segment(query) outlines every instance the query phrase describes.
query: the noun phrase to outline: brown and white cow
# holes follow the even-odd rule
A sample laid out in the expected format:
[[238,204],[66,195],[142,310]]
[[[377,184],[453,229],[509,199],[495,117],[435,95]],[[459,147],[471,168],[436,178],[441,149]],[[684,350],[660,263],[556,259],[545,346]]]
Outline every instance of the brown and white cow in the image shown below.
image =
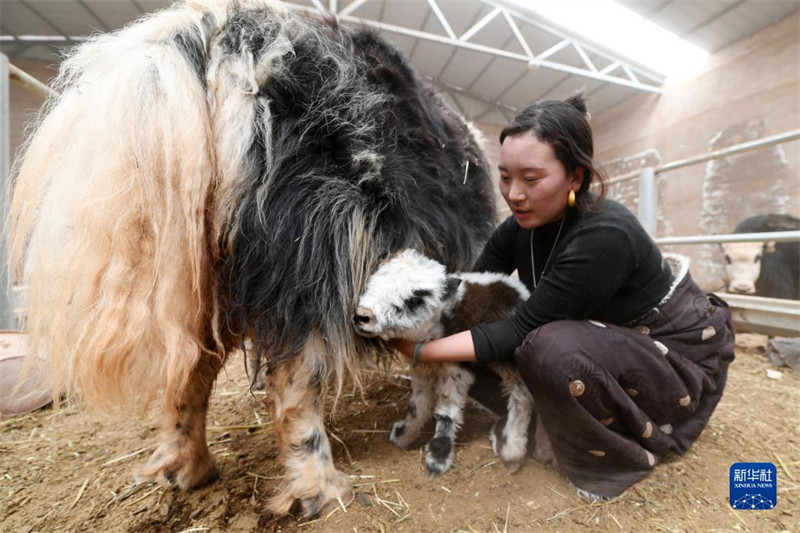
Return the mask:
[[[728,292],[786,299],[800,299],[800,243],[796,242],[779,243],[771,242],[747,242],[743,243],[727,243],[722,245],[725,255],[725,272]],[[732,233],[753,233],[800,230],[800,219],[787,215],[770,214],[752,216],[741,221]]]

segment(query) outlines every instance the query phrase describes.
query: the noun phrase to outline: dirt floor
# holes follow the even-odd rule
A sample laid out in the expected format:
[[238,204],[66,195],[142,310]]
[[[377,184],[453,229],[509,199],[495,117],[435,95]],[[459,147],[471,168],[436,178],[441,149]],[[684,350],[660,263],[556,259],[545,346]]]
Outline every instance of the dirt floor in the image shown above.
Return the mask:
[[[782,367],[779,380],[767,375],[766,337],[740,334],[726,394],[704,434],[685,457],[666,460],[651,475],[613,502],[586,504],[554,469],[531,461],[513,476],[492,455],[487,436],[493,421],[490,416],[471,406],[459,438],[455,465],[439,479],[426,480],[422,448],[403,452],[387,440],[392,423],[405,415],[409,382],[397,375],[368,371],[365,390],[345,395],[328,426],[337,467],[351,477],[357,496],[346,506],[316,520],[271,516],[263,504],[279,481],[281,471],[263,394],[249,394],[240,358],[232,361],[218,382],[209,417],[209,438],[223,477],[211,486],[187,493],[148,484],[135,485],[133,473],[157,444],[157,423],[134,416],[127,422],[103,420],[74,406],[57,411],[45,410],[12,419],[0,419],[0,532],[70,531],[135,532],[263,531],[272,532],[358,531],[391,532],[463,531],[476,532],[545,531],[800,531],[800,376]],[[778,505],[770,511],[733,511],[728,503],[729,469],[734,462],[772,462],[778,467]]]

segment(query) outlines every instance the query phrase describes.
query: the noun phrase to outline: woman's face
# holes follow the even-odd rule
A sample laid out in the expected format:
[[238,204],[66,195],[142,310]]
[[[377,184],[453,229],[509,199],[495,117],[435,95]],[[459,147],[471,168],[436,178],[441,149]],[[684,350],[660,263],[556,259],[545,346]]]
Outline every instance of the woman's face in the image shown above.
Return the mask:
[[579,169],[567,175],[563,165],[556,157],[553,149],[549,144],[542,142],[532,132],[522,132],[505,138],[501,146],[500,163],[500,187],[501,193],[520,226],[526,229],[534,228],[561,219],[566,213],[569,190],[579,191],[583,170]]

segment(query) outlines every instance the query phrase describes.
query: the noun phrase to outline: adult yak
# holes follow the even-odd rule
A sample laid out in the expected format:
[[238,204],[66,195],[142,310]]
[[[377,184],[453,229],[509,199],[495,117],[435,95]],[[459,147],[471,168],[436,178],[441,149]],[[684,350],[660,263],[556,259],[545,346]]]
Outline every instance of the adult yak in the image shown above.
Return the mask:
[[55,84],[60,96],[47,104],[17,166],[11,218],[14,275],[31,289],[27,323],[32,353],[49,355],[57,380],[92,404],[109,410],[157,399],[164,413],[162,442],[143,471],[143,476],[190,489],[215,479],[216,468],[205,439],[205,418],[212,385],[228,354],[248,342],[266,364],[272,414],[287,475],[269,507],[284,514],[299,499],[307,516],[349,494],[348,478],[335,469],[323,422],[323,394],[328,383],[340,391],[345,375],[357,375],[358,361],[371,352],[353,333],[351,319],[368,275],[393,251],[413,247],[455,270],[468,268],[493,228],[493,194],[486,161],[469,127],[423,84],[398,51],[369,31],[353,31],[314,17],[295,14],[262,0],[231,2],[193,0],[144,18],[116,33],[94,37],[65,59]]

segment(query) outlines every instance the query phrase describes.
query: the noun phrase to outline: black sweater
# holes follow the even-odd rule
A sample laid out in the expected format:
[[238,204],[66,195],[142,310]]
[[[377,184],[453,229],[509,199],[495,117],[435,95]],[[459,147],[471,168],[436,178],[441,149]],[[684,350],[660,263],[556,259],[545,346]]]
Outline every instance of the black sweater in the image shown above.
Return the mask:
[[520,279],[532,294],[515,316],[508,320],[478,325],[471,329],[477,362],[483,363],[512,358],[515,350],[533,329],[549,322],[566,319],[593,319],[619,325],[635,320],[657,305],[669,290],[673,277],[658,248],[630,211],[620,203],[605,198],[588,213],[570,209],[557,242],[555,242],[562,220],[536,228],[533,235],[533,251],[535,259],[537,287],[534,291],[531,255],[531,230],[521,228],[512,215],[497,227],[474,267],[476,271],[511,273],[516,269]]

